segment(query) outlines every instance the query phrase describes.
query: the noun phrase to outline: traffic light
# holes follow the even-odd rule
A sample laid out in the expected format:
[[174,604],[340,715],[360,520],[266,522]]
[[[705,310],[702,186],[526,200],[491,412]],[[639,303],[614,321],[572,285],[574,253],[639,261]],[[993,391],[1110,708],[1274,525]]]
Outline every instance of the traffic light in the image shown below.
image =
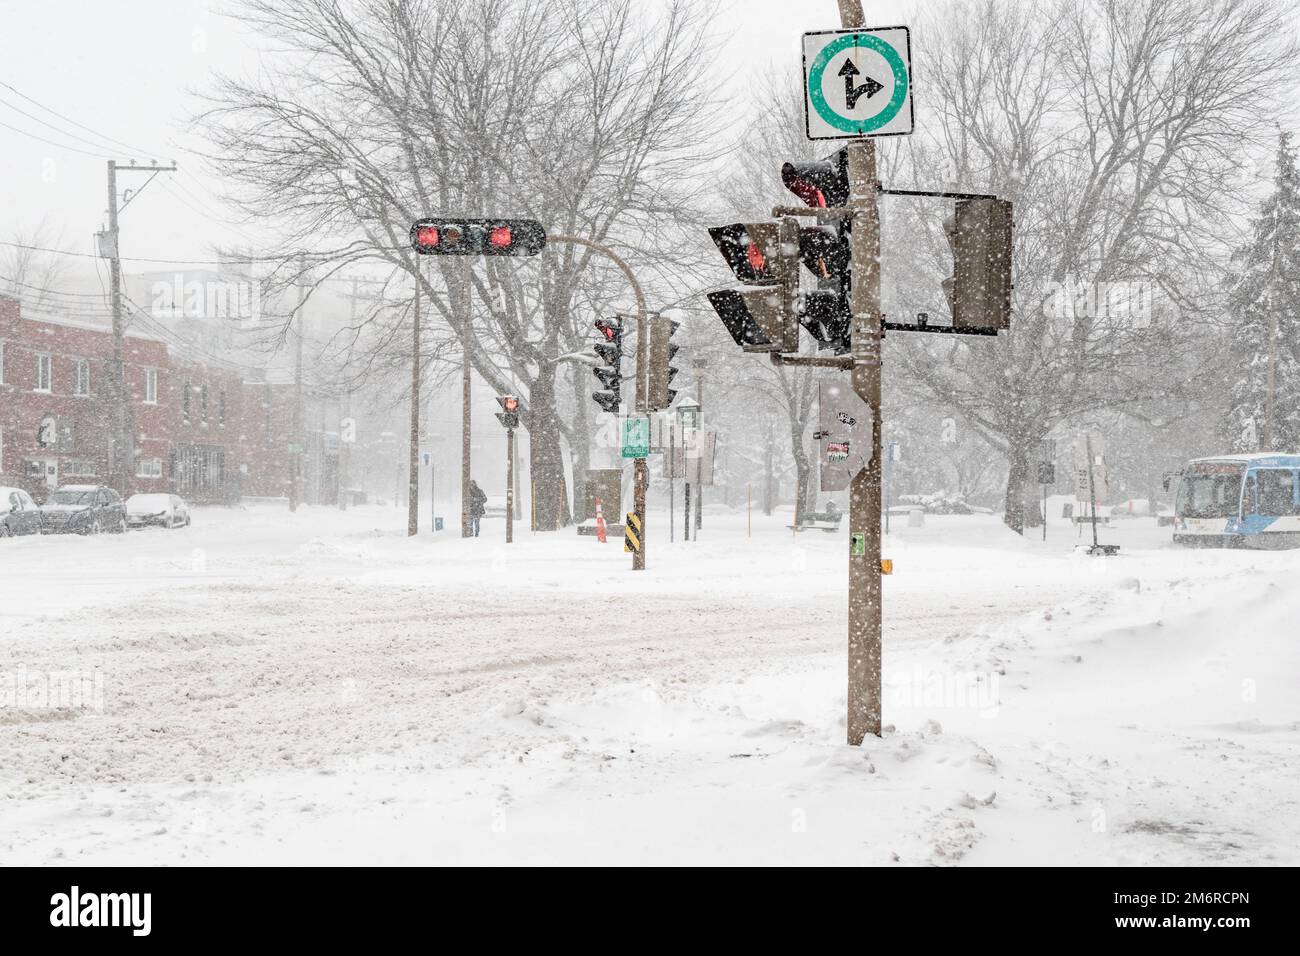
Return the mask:
[[707,297],[732,337],[746,352],[794,352],[798,350],[798,320],[794,305],[798,287],[798,266],[795,252],[797,225],[788,217],[779,223],[740,223],[711,228],[709,233],[730,268],[745,288],[712,292]]
[[[851,311],[851,219],[844,217],[831,222],[799,229],[799,258],[816,280],[817,286],[802,296],[799,309],[801,323],[823,349],[832,348],[838,353],[848,352],[850,345]],[[782,168],[782,181],[789,190],[811,208],[844,208],[849,200],[850,190],[847,149],[843,148],[822,160],[799,163],[785,163]]]
[[650,411],[668,408],[678,392],[669,386],[679,370],[670,363],[681,347],[670,340],[681,324],[666,316],[654,316],[651,322],[648,363],[648,401]]
[[623,329],[622,318],[596,319],[593,325],[603,338],[593,347],[599,362],[593,369],[593,373],[603,386],[602,390],[593,392],[592,397],[605,413],[618,414],[621,398],[621,387],[622,377],[621,366]]
[[781,174],[784,185],[811,208],[841,208],[846,206],[850,195],[847,148],[842,148],[835,153],[821,160],[798,163],[787,162],[783,164]]
[[953,255],[954,265],[953,275],[943,280],[942,285],[951,312],[953,328],[962,329],[1007,329],[1010,323],[1012,230],[1013,213],[1011,201],[987,198],[958,200],[952,217],[945,220],[943,225]]
[[410,240],[415,251],[422,255],[530,256],[538,254],[546,244],[546,233],[541,224],[535,220],[505,219],[421,218],[413,224],[410,231]]
[[510,395],[496,397],[498,402],[503,410],[495,414],[501,424],[508,429],[513,429],[519,427],[519,418],[518,409],[519,405],[518,398]]

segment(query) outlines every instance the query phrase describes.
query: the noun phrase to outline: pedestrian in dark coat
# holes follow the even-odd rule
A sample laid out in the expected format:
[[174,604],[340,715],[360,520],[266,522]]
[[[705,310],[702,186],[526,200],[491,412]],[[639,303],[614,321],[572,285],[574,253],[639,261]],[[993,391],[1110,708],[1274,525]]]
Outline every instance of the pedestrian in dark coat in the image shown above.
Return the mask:
[[487,497],[475,481],[471,480],[470,487],[470,505],[469,514],[473,536],[479,536],[481,519],[484,514]]

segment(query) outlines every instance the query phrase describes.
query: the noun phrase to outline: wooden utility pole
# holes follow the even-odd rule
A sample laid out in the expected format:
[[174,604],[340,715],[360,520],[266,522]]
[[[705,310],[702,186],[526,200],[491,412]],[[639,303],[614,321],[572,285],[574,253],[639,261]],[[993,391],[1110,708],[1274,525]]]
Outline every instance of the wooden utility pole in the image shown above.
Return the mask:
[[[880,230],[875,141],[869,138],[848,141],[849,206],[852,211],[851,258],[852,289],[851,294],[851,387],[873,412],[871,463],[854,477],[850,486],[850,532],[848,634],[847,743],[859,746],[867,735],[881,735],[882,597],[881,560],[881,368],[882,322],[880,311]],[[860,0],[839,0],[842,24],[846,29],[865,26]]]
[[462,341],[463,345],[462,376],[462,462],[461,515],[462,537],[467,538],[471,536],[470,508],[471,504],[471,405],[472,397],[471,380],[472,376],[471,353],[472,325],[471,317],[472,307],[472,257],[465,257],[462,300],[463,316]]
[[419,438],[421,370],[420,353],[420,277],[417,275],[413,299],[412,346],[412,366],[408,455],[408,537],[418,534],[419,488]]
[[[129,387],[125,367],[125,321],[123,315],[120,245],[119,214],[160,172],[175,172],[178,166],[139,165],[133,162],[124,164],[107,160],[107,217],[106,245],[99,253],[109,259],[110,303],[112,318],[113,358],[111,373],[114,406],[113,473],[115,487],[124,498],[128,495],[131,473],[134,465],[133,432]],[[152,174],[144,185],[119,206],[116,175],[120,171],[144,171]]]

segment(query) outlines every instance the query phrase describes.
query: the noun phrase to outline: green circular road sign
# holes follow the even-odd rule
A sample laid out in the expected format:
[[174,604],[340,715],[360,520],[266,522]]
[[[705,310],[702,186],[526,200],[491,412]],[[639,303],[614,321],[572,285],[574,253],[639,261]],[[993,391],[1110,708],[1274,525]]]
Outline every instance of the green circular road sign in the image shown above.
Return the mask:
[[[897,114],[907,99],[908,81],[907,66],[893,46],[876,36],[865,33],[854,33],[841,36],[824,47],[814,60],[809,70],[809,98],[818,115],[828,124],[846,133],[868,134],[890,122]],[[849,118],[839,113],[827,102],[822,88],[825,69],[835,55],[851,47],[867,48],[880,54],[890,67],[894,82],[891,98],[877,115],[861,120]]]

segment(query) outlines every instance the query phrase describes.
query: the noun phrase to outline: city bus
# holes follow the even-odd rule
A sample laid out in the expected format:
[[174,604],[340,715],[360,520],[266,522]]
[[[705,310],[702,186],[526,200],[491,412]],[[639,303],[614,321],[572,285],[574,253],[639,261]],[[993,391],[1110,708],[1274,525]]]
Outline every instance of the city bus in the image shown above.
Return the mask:
[[1188,462],[1180,472],[1166,480],[1166,488],[1173,480],[1177,481],[1174,515],[1174,542],[1180,545],[1272,549],[1300,547],[1300,454],[1256,453],[1203,458]]

